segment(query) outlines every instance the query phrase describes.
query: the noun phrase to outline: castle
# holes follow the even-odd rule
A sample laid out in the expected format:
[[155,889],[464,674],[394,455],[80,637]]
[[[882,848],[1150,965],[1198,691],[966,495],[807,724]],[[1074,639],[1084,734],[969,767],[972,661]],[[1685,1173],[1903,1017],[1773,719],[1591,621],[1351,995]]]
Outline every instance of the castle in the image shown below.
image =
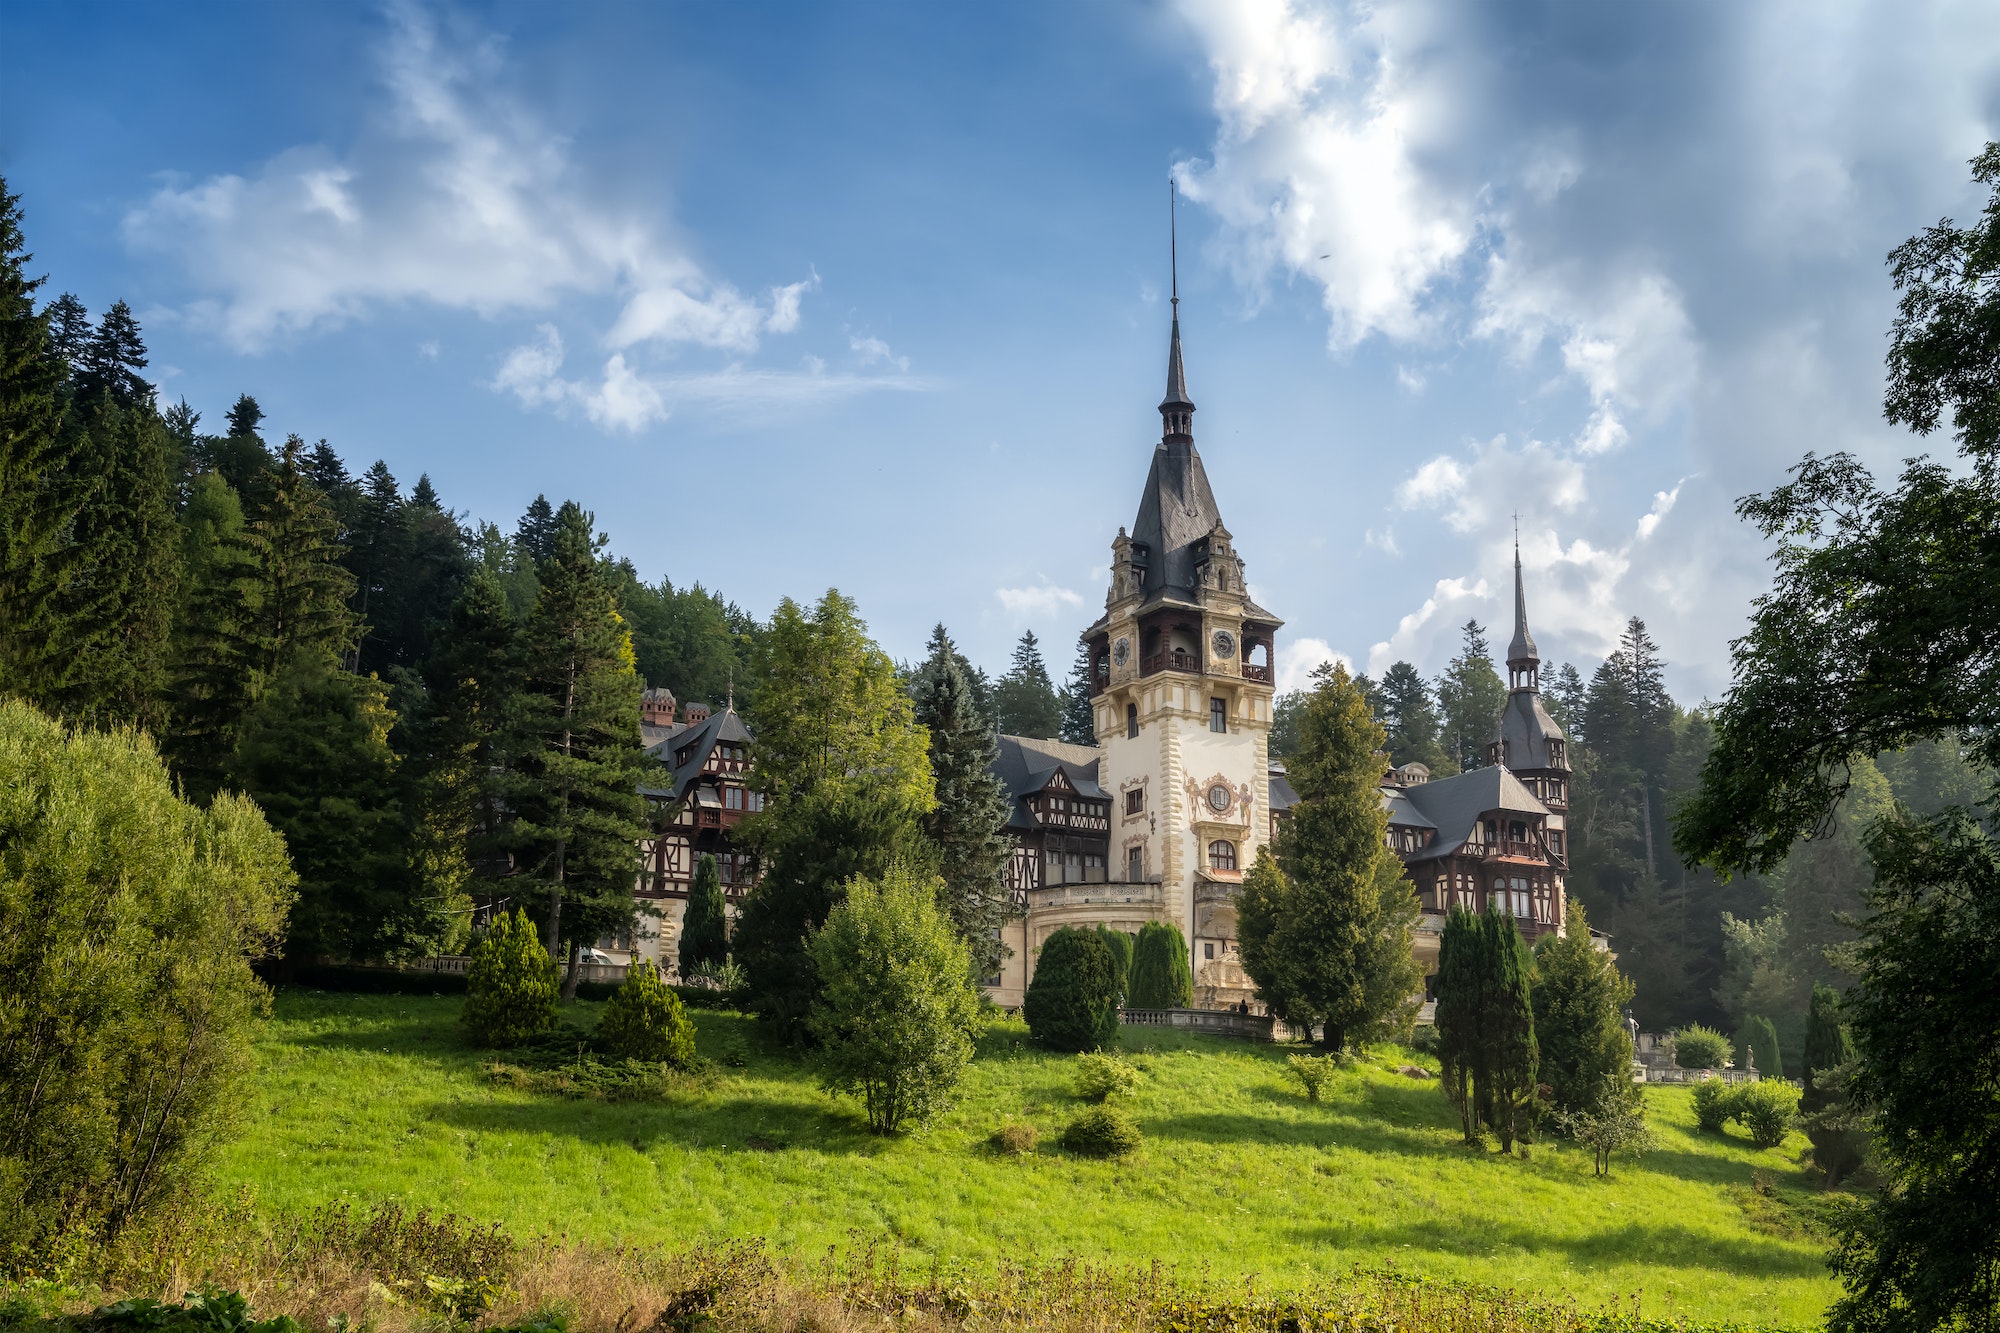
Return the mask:
[[[1148,920],[1173,922],[1188,942],[1198,1008],[1257,1007],[1254,984],[1241,968],[1236,906],[1243,875],[1299,798],[1270,754],[1279,618],[1253,600],[1195,444],[1175,294],[1162,424],[1132,527],[1114,537],[1104,613],[1081,634],[1089,655],[1096,746],[1001,735],[995,769],[1010,795],[1008,882],[1018,915],[1000,930],[1009,955],[985,984],[997,1004],[1021,1003],[1042,942],[1057,928],[1100,926],[1135,934]],[[1508,651],[1509,692],[1483,767],[1434,781],[1420,763],[1392,769],[1382,782],[1389,845],[1401,858],[1422,909],[1415,952],[1431,974],[1446,912],[1498,903],[1531,940],[1564,929],[1569,761],[1565,734],[1545,709],[1517,551],[1514,630]],[[731,707],[713,714],[695,704],[677,721],[672,695],[650,690],[642,707],[644,741],[664,771],[644,792],[662,822],[646,843],[637,896],[648,906],[636,939],[608,942],[671,964],[694,864],[703,852],[716,855],[732,903],[749,889],[755,866],[732,847],[731,829],[762,803],[748,782],[750,735]]]

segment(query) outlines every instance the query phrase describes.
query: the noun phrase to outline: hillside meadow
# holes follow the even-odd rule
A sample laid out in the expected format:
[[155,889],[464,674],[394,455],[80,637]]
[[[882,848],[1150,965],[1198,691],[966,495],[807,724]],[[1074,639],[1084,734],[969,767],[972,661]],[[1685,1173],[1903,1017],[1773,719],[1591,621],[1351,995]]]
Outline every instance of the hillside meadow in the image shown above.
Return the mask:
[[[562,1098],[495,1083],[490,1054],[467,1047],[456,1028],[460,999],[345,995],[287,989],[277,995],[242,1133],[220,1161],[224,1182],[252,1189],[259,1210],[298,1211],[341,1200],[445,1209],[526,1235],[660,1247],[755,1236],[799,1263],[872,1245],[900,1248],[907,1266],[935,1258],[977,1265],[1070,1255],[1142,1265],[1165,1260],[1190,1277],[1282,1287],[1370,1267],[1572,1298],[1585,1308],[1638,1295],[1645,1313],[1804,1327],[1813,1324],[1835,1291],[1824,1267],[1823,1205],[1797,1163],[1804,1138],[1761,1152],[1742,1137],[1699,1134],[1686,1089],[1647,1091],[1658,1149],[1593,1179],[1588,1153],[1559,1143],[1537,1143],[1528,1161],[1465,1149],[1438,1086],[1394,1072],[1410,1055],[1386,1046],[1311,1105],[1281,1078],[1283,1049],[1128,1028],[1124,1046],[1146,1074],[1126,1105],[1147,1136],[1140,1154],[1116,1163],[1070,1158],[1051,1145],[1079,1104],[1070,1091],[1071,1060],[1036,1050],[1018,1021],[996,1018],[983,1037],[959,1107],[924,1133],[890,1142],[870,1137],[853,1107],[822,1093],[796,1057],[766,1047],[751,1019],[695,1010],[702,1053],[723,1065],[710,1085],[662,1101],[616,1102]],[[1007,1158],[985,1146],[992,1129],[1014,1118],[1043,1131],[1038,1154]],[[566,1017],[587,1027],[599,1006],[579,1002]]]

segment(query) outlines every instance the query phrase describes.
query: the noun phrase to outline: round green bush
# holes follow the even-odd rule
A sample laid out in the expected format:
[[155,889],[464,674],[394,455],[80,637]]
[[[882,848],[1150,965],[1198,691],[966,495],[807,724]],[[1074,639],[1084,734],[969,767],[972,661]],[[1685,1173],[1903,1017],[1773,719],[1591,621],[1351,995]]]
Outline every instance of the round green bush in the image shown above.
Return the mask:
[[504,1047],[518,1044],[558,1026],[558,984],[556,970],[524,910],[499,915],[473,949],[467,975],[467,998],[460,1021],[477,1044]]
[[1078,1056],[1074,1085],[1075,1094],[1083,1100],[1102,1103],[1115,1095],[1129,1093],[1139,1084],[1140,1074],[1136,1068],[1118,1056],[1099,1052],[1086,1052]]
[[1127,990],[1127,1005],[1133,1008],[1186,1008],[1192,1004],[1192,973],[1186,941],[1176,925],[1166,922],[1147,922],[1137,936]]
[[1730,1060],[1733,1048],[1727,1038],[1712,1029],[1697,1024],[1677,1031],[1674,1041],[1675,1059],[1679,1067],[1689,1069],[1707,1069],[1720,1068]]
[[1735,1112],[1736,1102],[1733,1089],[1720,1078],[1710,1078],[1696,1084],[1693,1095],[1693,1102],[1699,1128],[1708,1133],[1721,1133]]
[[1143,1138],[1136,1124],[1124,1113],[1108,1106],[1097,1106],[1085,1110],[1067,1124],[1058,1140],[1062,1148],[1077,1155],[1097,1157],[1120,1157],[1136,1151],[1142,1144]]
[[1773,1079],[1737,1086],[1734,1115],[1749,1132],[1754,1145],[1760,1148],[1772,1148],[1782,1144],[1796,1117],[1799,1095],[1789,1084]]
[[1118,970],[1112,947],[1097,932],[1065,927],[1053,932],[1042,945],[1021,1012],[1036,1042],[1050,1049],[1071,1052],[1092,1050],[1114,1043],[1118,1032]]
[[608,1053],[628,1059],[662,1062],[684,1070],[692,1067],[695,1059],[694,1029],[678,996],[668,987],[650,962],[635,958],[629,967],[624,983],[614,992],[596,1030],[597,1041]]

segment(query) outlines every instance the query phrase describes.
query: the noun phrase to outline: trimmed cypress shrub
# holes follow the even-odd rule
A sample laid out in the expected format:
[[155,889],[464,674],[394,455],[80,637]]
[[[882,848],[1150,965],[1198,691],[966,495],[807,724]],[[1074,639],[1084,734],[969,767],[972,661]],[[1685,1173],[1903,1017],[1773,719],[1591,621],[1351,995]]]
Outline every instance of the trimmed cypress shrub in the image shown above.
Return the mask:
[[1747,1063],[1754,1058],[1755,1068],[1764,1076],[1774,1078],[1783,1077],[1784,1069],[1775,1026],[1767,1016],[1753,1015],[1746,1020],[1740,1044]]
[[729,946],[725,901],[715,858],[705,853],[699,860],[685,909],[678,949],[678,974],[685,981],[704,963],[719,967],[728,961]]
[[1133,961],[1134,937],[1122,931],[1117,931],[1100,924],[1094,929],[1110,948],[1113,956],[1116,980],[1115,989],[1120,1005],[1128,1003],[1130,973]]
[[1828,1091],[1821,1087],[1820,1074],[1840,1068],[1854,1057],[1853,1039],[1840,1021],[1840,995],[1830,987],[1815,983],[1811,997],[1803,1057],[1804,1110],[1809,1113],[1822,1109],[1829,1101]]
[[556,970],[524,910],[498,915],[482,939],[474,946],[467,974],[467,998],[460,1020],[475,1043],[488,1046],[513,1046],[558,1026],[558,983]]
[[644,959],[633,958],[624,983],[614,992],[596,1031],[597,1042],[611,1055],[638,1060],[663,1062],[684,1070],[692,1067],[695,1059],[694,1029],[677,995],[666,985],[653,965]]
[[1023,1015],[1036,1042],[1052,1050],[1075,1052],[1095,1049],[1114,1043],[1119,1026],[1116,962],[1111,945],[1095,931],[1064,927],[1052,933],[1041,947],[1034,975],[1023,1002]]
[[1192,976],[1187,943],[1177,926],[1166,922],[1148,922],[1141,928],[1135,944],[1127,992],[1127,1006],[1134,1008],[1186,1008],[1192,1004]]

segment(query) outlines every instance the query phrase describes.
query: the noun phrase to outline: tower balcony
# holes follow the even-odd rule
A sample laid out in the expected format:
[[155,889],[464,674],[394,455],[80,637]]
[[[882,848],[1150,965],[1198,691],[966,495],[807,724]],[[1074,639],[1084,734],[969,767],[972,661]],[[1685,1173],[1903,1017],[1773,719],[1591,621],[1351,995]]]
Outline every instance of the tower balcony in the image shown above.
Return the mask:
[[1200,654],[1182,649],[1175,649],[1143,658],[1141,662],[1141,676],[1149,676],[1165,671],[1181,672],[1191,674],[1201,674],[1204,669]]

